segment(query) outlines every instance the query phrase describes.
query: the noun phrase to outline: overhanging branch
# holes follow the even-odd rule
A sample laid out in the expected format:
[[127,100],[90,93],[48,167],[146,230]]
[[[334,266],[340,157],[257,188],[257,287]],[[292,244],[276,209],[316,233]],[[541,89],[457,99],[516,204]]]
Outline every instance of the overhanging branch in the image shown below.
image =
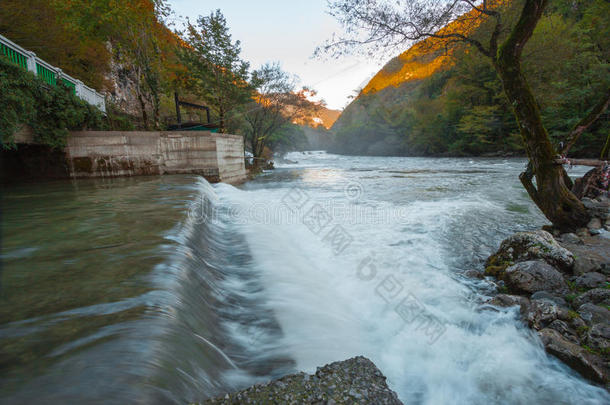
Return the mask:
[[562,156],[566,156],[569,151],[583,133],[600,117],[610,104],[610,89],[608,89],[606,93],[599,103],[591,110],[589,114],[582,119],[574,128],[568,136],[566,140],[565,146],[561,152]]

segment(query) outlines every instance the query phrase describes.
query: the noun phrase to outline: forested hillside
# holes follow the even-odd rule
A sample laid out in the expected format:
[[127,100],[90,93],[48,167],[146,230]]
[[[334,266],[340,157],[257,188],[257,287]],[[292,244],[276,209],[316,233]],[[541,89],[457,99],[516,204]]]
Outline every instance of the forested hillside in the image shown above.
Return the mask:
[[[502,91],[501,84],[490,61],[475,49],[465,46],[447,48],[428,40],[414,46],[388,63],[369,83],[346,109],[333,127],[335,137],[333,151],[352,154],[395,155],[457,155],[522,154],[522,145],[515,119]],[[541,108],[544,122],[555,142],[560,143],[574,126],[602,97],[610,86],[610,3],[605,0],[552,0],[551,4],[525,49],[523,60],[523,67]],[[586,133],[572,150],[572,155],[598,157],[610,132],[610,120],[608,112]],[[514,1],[515,8],[522,6],[520,1]]]
[[[245,135],[247,146],[257,142],[256,154],[261,154],[265,148],[284,149],[309,147],[304,131],[291,124],[331,127],[339,113],[326,109],[323,102],[310,101],[315,92],[298,88],[296,77],[280,69],[279,64],[269,64],[258,69],[242,58],[240,41],[231,37],[229,24],[219,9],[206,16],[188,16],[184,27],[171,26],[174,16],[165,0],[3,0],[0,9],[0,33],[70,75],[81,80],[87,85],[105,94],[108,115],[91,119],[85,106],[56,88],[49,94],[44,84],[28,72],[13,68],[0,54],[0,88],[7,90],[0,97],[3,108],[0,112],[0,147],[13,147],[12,135],[24,125],[34,128],[39,140],[54,147],[62,147],[69,130],[81,129],[146,130],[176,127],[175,94],[184,102],[209,107],[210,121],[202,108],[182,107],[181,122],[191,125],[205,124],[208,129]],[[42,124],[40,100],[50,94],[52,99],[44,105],[46,113]],[[55,101],[66,97],[70,100],[70,108]],[[49,127],[54,135],[51,140],[43,137]],[[28,83],[20,87],[14,83]]]

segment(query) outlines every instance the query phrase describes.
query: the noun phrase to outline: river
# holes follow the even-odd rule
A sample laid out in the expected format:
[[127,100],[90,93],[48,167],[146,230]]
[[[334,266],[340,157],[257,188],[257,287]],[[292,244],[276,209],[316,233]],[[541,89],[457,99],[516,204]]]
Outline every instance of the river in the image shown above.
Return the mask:
[[515,309],[498,310],[483,304],[495,292],[491,282],[465,277],[466,270],[482,269],[485,258],[513,231],[537,229],[546,222],[522,189],[517,177],[525,162],[519,159],[451,159],[351,157],[312,152],[291,154],[277,168],[238,188],[224,184],[211,185],[195,175],[55,182],[5,187],[2,198],[1,298],[0,317],[0,403],[187,403],[300,370],[313,373],[315,367],[361,354],[373,360],[405,404],[521,404],[525,403],[598,404],[610,402],[608,392],[587,382],[553,357],[547,356],[538,338],[518,321]]

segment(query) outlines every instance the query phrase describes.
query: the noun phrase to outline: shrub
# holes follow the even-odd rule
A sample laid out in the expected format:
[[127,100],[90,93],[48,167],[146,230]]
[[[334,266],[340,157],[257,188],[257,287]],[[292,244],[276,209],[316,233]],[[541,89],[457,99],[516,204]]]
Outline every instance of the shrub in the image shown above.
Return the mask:
[[106,125],[103,113],[95,107],[80,99],[67,87],[62,84],[55,86],[49,85],[31,73],[14,64],[4,56],[0,56],[0,133],[1,147],[5,149],[15,148],[14,135],[23,125],[28,125],[33,129],[35,141],[56,148],[64,148],[69,130],[98,129],[104,129]]

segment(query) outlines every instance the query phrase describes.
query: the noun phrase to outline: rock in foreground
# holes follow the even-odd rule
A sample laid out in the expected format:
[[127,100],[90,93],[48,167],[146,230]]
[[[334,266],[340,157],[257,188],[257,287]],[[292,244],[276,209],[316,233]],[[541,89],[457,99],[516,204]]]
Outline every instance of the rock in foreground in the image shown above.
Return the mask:
[[493,305],[502,307],[519,306],[521,318],[538,333],[547,352],[557,357],[587,378],[604,385],[610,390],[610,305],[610,280],[608,276],[610,267],[610,239],[594,234],[592,229],[590,234],[585,229],[580,237],[573,234],[562,234],[559,244],[550,233],[544,231],[524,232],[511,236],[502,243],[500,249],[487,262],[486,274],[498,277],[501,289],[511,294],[499,294],[488,302]]
[[315,374],[311,375],[303,373],[293,374],[265,384],[255,385],[245,390],[206,401],[206,404],[357,404],[402,404],[395,393],[389,389],[386,383],[386,379],[375,365],[369,360],[360,356],[345,361],[337,362],[318,368]]

